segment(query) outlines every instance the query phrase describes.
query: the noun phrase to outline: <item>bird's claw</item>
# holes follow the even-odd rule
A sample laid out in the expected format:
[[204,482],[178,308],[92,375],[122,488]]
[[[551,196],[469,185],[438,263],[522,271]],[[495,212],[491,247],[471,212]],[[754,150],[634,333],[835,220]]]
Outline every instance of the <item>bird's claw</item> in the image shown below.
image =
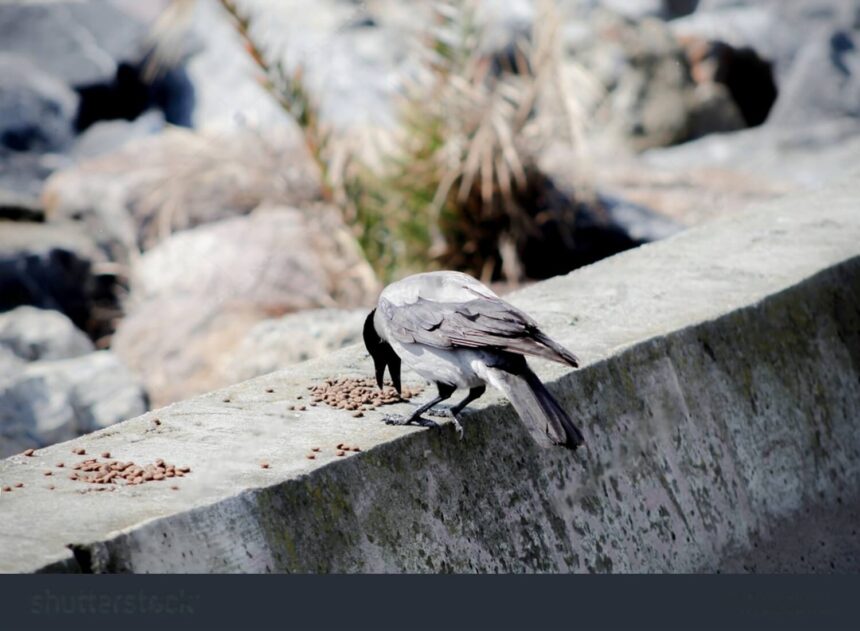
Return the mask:
[[434,409],[425,413],[433,417],[446,419],[449,418],[454,418],[450,408],[440,408]]
[[456,416],[452,414],[451,417],[453,425],[454,423],[455,430],[460,440],[464,440],[464,430],[461,424]]
[[437,423],[431,420],[420,417],[406,417],[390,415],[383,418],[383,421],[388,425],[417,425],[430,428],[435,427],[439,427]]

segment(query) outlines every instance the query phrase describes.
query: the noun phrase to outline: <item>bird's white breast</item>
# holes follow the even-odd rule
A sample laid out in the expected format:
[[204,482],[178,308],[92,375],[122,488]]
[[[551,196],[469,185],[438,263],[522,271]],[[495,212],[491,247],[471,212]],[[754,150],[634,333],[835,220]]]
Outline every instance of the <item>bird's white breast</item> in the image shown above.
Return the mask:
[[482,351],[463,349],[443,350],[419,344],[402,344],[394,340],[391,346],[406,366],[429,381],[446,383],[459,388],[472,388],[485,383],[485,365]]

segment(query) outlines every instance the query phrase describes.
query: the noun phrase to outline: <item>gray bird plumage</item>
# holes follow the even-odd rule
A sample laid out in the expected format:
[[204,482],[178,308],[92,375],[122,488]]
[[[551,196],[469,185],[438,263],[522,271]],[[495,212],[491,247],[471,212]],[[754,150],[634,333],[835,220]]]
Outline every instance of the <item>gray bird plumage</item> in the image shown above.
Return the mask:
[[439,396],[403,422],[419,422],[421,413],[450,396],[456,388],[468,388],[471,394],[452,410],[455,416],[467,404],[482,394],[487,383],[502,391],[510,400],[534,437],[542,444],[559,444],[574,448],[583,442],[582,434],[527,364],[524,355],[536,356],[578,367],[575,355],[544,334],[532,318],[500,298],[488,288],[470,276],[456,272],[433,272],[411,276],[390,285],[382,292],[376,309],[367,318],[364,335],[365,343],[376,364],[378,382],[387,365],[395,383],[399,385],[400,361],[438,386]]

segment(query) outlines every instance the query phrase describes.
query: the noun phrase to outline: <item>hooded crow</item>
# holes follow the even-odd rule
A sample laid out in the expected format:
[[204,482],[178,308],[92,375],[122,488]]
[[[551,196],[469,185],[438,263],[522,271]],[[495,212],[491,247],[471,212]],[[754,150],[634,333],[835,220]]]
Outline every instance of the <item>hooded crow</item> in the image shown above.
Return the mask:
[[561,445],[574,449],[584,442],[581,432],[527,364],[525,355],[537,356],[577,367],[579,362],[572,353],[540,331],[536,322],[526,314],[501,299],[485,285],[464,273],[445,271],[413,275],[385,287],[376,307],[366,318],[363,334],[365,345],[374,361],[377,383],[382,387],[385,368],[389,370],[394,387],[400,392],[400,362],[437,386],[438,396],[421,407],[407,418],[387,417],[388,424],[436,425],[420,416],[434,406],[452,396],[456,389],[469,389],[468,395],[450,410],[458,431],[463,435],[457,416],[468,404],[483,395],[488,383],[505,394],[538,443],[544,445]]

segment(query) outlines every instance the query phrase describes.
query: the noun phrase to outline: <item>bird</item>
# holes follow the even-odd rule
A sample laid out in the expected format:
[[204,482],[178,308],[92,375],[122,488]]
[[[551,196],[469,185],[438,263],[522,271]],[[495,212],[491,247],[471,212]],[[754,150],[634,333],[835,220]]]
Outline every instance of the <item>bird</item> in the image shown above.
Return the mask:
[[487,286],[465,273],[450,271],[417,273],[389,285],[381,292],[376,306],[366,317],[363,329],[364,344],[374,363],[376,382],[382,389],[386,368],[397,393],[401,391],[401,364],[437,386],[438,395],[406,417],[387,416],[385,423],[433,426],[437,424],[421,415],[452,396],[457,389],[468,389],[468,394],[450,410],[458,435],[464,436],[458,417],[466,406],[483,395],[488,384],[501,391],[510,401],[537,443],[545,447],[558,445],[574,450],[584,443],[584,437],[572,420],[528,365],[525,355],[549,359],[576,368],[580,363],[573,353],[546,335],[531,317],[499,297]]

